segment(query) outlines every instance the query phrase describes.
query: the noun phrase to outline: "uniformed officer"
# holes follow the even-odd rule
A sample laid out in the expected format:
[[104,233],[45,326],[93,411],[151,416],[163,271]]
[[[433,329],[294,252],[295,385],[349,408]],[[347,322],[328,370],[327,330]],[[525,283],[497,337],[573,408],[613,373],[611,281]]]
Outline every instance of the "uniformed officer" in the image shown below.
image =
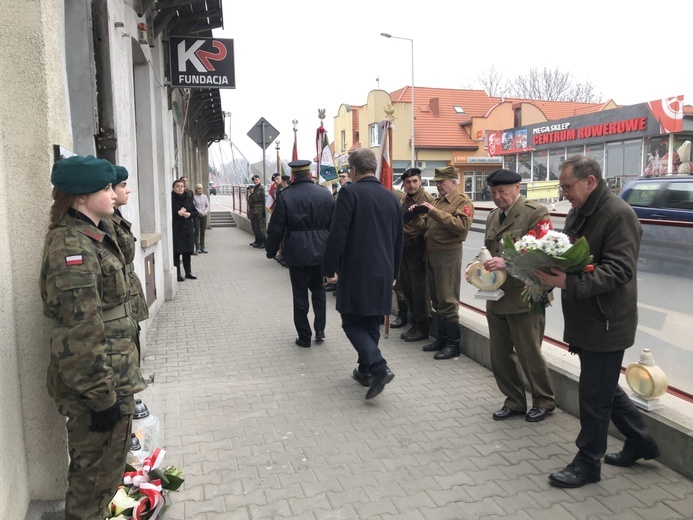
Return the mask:
[[255,237],[255,241],[249,245],[258,248],[264,248],[266,239],[265,201],[265,196],[264,187],[261,183],[259,175],[253,175],[251,179],[254,183],[254,187],[249,197],[248,204],[248,215],[251,221],[252,230]]
[[70,458],[65,509],[65,520],[87,520],[108,518],[107,507],[122,480],[129,443],[132,415],[135,407],[133,394],[146,388],[139,366],[137,344],[138,323],[131,317],[125,259],[115,239],[107,233],[102,222],[113,214],[116,196],[111,187],[116,178],[113,166],[104,159],[75,156],[54,163],[51,179],[54,186],[49,228],[44,247],[40,277],[40,289],[45,315],[53,320],[47,383],[48,392],[55,401],[59,412],[67,418],[66,424]]
[[131,315],[138,323],[149,318],[149,311],[141,282],[134,269],[135,248],[136,238],[132,232],[131,223],[124,218],[118,208],[128,203],[131,191],[127,184],[129,173],[125,167],[118,165],[114,166],[116,177],[113,187],[116,197],[115,211],[109,219],[104,219],[104,224],[111,235],[115,237],[126,261],[125,270],[129,288],[129,300],[131,308]]
[[462,243],[466,238],[472,223],[474,209],[471,199],[458,189],[459,173],[453,165],[442,168],[436,168],[434,178],[440,197],[432,204],[426,201],[410,207],[410,211],[427,211],[425,238],[427,262],[427,282],[433,308],[436,312],[436,323],[438,338],[431,344],[424,346],[423,351],[438,351],[433,358],[441,360],[449,359],[459,356],[460,352],[459,308],[462,252]]
[[411,328],[401,335],[401,339],[410,342],[422,340],[429,338],[430,300],[426,282],[425,237],[427,214],[410,215],[408,209],[412,206],[420,205],[424,202],[433,203],[434,197],[427,193],[421,183],[421,170],[417,168],[411,168],[402,173],[402,183],[405,193],[401,203],[403,215],[406,221],[404,225],[404,237],[402,262],[400,266],[400,275],[398,281],[402,288],[402,292],[411,317]]
[[[502,420],[523,414],[528,422],[542,421],[555,407],[555,398],[549,378],[546,362],[541,353],[541,348],[545,326],[545,315],[530,314],[521,294],[525,283],[509,275],[501,288],[505,295],[497,301],[487,301],[486,314],[489,329],[491,365],[499,389],[506,397],[503,407],[492,414],[494,420]],[[549,213],[544,205],[526,199],[520,192],[521,175],[506,169],[499,169],[488,175],[487,180],[491,197],[497,208],[490,212],[486,222],[485,246],[493,256],[483,265],[487,271],[505,270],[505,262],[500,255],[503,236],[507,234],[512,239],[518,239],[538,227],[551,225]],[[529,384],[532,397],[532,407],[528,412],[524,385],[520,366]]]
[[310,160],[298,160],[289,163],[295,180],[290,186],[282,191],[271,216],[267,236],[266,257],[274,258],[283,240],[283,258],[288,265],[293,295],[293,318],[298,337],[294,340],[296,345],[306,348],[311,346],[311,329],[308,318],[309,304],[308,293],[310,289],[314,318],[313,326],[316,341],[323,341],[325,337],[326,313],[326,300],[321,271],[321,266],[334,206],[333,199],[328,191],[310,181]]

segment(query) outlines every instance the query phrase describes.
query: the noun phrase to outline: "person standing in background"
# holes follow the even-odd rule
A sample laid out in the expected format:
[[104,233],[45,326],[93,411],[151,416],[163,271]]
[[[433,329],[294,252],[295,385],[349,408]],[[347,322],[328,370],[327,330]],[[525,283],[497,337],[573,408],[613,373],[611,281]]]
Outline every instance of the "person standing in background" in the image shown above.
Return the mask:
[[[192,197],[188,197],[185,192],[184,183],[177,179],[173,184],[172,195],[172,232],[174,259],[174,265],[177,270],[177,279],[180,283],[186,279],[198,279],[191,273],[191,256],[194,250],[194,240],[195,236],[193,219],[196,215],[196,210],[194,206]],[[185,272],[185,279],[181,274],[180,266],[181,256]]]
[[194,253],[207,253],[205,246],[205,236],[211,207],[207,195],[203,193],[203,188],[202,184],[197,184],[194,196],[193,197],[193,202],[198,215],[194,217],[195,242]]
[[261,248],[265,248],[266,235],[265,200],[264,186],[261,183],[259,175],[255,175],[251,178],[254,184],[248,200],[248,215],[251,221],[252,230],[256,240],[250,244],[252,247]]

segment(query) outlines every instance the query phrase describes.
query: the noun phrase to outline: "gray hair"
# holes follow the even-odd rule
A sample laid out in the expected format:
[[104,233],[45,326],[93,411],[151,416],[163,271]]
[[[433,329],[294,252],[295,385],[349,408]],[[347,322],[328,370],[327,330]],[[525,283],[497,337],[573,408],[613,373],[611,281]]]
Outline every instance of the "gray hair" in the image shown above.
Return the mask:
[[348,161],[350,167],[354,168],[355,172],[360,175],[371,173],[375,173],[377,166],[377,159],[373,151],[368,148],[360,148],[349,154]]

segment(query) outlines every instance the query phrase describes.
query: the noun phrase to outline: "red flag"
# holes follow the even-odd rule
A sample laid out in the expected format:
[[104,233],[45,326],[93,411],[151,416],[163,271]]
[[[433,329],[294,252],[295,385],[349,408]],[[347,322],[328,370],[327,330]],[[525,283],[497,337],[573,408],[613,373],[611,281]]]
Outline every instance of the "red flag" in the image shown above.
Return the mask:
[[391,137],[392,129],[392,125],[389,121],[385,120],[380,123],[380,126],[382,133],[380,148],[380,153],[376,172],[376,176],[382,185],[390,191],[392,188],[392,172],[391,151],[392,141]]
[[298,159],[297,146],[297,137],[296,130],[294,130],[294,140],[292,156],[292,161],[297,161]]

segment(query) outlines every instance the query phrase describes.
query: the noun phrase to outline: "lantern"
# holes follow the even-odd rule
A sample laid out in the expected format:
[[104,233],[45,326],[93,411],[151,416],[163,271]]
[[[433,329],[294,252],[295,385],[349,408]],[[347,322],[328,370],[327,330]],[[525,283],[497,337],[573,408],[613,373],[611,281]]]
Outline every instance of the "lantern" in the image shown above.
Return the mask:
[[144,456],[151,454],[154,449],[158,447],[160,433],[159,420],[148,409],[141,399],[135,399],[135,412],[133,416],[132,427],[132,432],[137,438],[141,446]]
[[655,364],[654,358],[649,349],[644,349],[637,363],[633,363],[627,366],[625,374],[627,383],[635,395],[631,396],[631,400],[639,407],[649,411],[656,409],[662,406],[658,398],[666,392],[668,385],[667,378],[662,369]]
[[131,442],[129,450],[127,455],[126,462],[135,468],[140,470],[145,455],[142,449],[142,447],[135,433],[131,433]]

